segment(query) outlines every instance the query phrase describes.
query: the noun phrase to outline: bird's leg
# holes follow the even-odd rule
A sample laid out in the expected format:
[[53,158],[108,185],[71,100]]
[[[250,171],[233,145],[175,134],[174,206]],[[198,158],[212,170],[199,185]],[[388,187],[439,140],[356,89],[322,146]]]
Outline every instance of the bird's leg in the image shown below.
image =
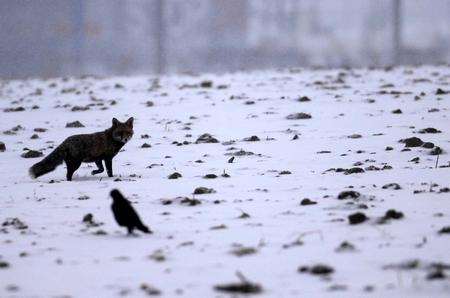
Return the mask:
[[128,232],[128,236],[132,236],[136,234],[133,233],[134,228],[130,226],[128,228],[127,226]]

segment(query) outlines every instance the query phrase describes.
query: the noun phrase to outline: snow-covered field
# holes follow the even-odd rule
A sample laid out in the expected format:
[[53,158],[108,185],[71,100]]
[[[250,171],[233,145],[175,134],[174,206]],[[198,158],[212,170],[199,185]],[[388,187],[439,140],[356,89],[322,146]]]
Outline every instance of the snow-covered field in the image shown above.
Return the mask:
[[[256,297],[450,297],[450,233],[450,181],[450,91],[450,67],[402,67],[389,70],[294,70],[216,75],[162,77],[159,81],[148,77],[99,79],[94,77],[0,82],[0,141],[7,147],[0,155],[0,297],[87,297],[146,296],[157,290],[165,297],[226,297],[232,295],[214,288],[218,285],[243,282],[239,272],[252,284],[258,284],[262,290]],[[90,176],[95,164],[83,164],[71,182],[65,181],[65,164],[46,176],[31,180],[27,169],[42,158],[23,158],[26,148],[41,151],[46,155],[69,135],[105,130],[114,116],[124,122],[130,115],[135,118],[134,137],[113,160],[115,177],[108,178],[106,173]],[[133,202],[142,219],[155,232],[150,235],[126,236],[126,230],[117,225],[111,213],[109,191],[117,187]],[[435,148],[407,147],[398,140],[417,137],[444,150],[438,156]],[[348,216],[357,212],[363,212],[369,219],[351,226]],[[209,132],[219,143],[195,143],[198,137]],[[193,195],[197,187],[213,188],[215,193]],[[309,113],[308,119],[287,119],[288,114]],[[84,128],[66,128],[66,123],[80,120]],[[83,216],[92,213],[94,223],[83,223]],[[424,128],[436,128],[440,133],[419,133]],[[392,219],[381,219],[390,208],[403,213],[390,212]],[[167,179],[174,172],[181,173],[181,179]],[[306,197],[317,204],[302,205]],[[203,178],[208,174],[218,175],[215,179]],[[340,192],[354,190],[346,196]]]

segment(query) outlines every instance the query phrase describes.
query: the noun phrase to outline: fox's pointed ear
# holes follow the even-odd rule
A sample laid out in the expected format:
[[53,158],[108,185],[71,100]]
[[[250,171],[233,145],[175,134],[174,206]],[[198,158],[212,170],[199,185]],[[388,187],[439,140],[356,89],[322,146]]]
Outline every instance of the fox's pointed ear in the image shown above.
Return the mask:
[[134,119],[135,118],[131,117],[124,123],[127,125],[131,127],[133,126]]
[[115,118],[112,119],[112,124],[113,126],[117,126],[120,122]]

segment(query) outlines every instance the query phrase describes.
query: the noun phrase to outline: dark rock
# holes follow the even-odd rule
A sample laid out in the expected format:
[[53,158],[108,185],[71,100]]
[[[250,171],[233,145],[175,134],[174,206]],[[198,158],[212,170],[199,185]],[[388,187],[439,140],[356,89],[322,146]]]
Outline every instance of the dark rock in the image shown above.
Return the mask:
[[238,283],[232,283],[214,286],[214,289],[217,291],[229,293],[240,294],[258,294],[262,292],[263,290],[262,286],[258,284],[250,282],[240,273],[238,271],[237,274],[241,281]]
[[213,82],[209,80],[204,80],[206,81],[202,81],[200,84],[200,87],[205,88],[211,88],[213,86]]
[[450,91],[447,91],[440,88],[438,88],[435,93],[437,95],[442,95],[449,94],[450,92]]
[[443,153],[443,150],[438,146],[435,147],[431,150],[429,154],[432,155],[439,155]]
[[364,222],[368,219],[366,215],[365,214],[361,212],[356,212],[358,213],[354,213],[348,216],[349,223],[352,225],[354,225],[359,224]]
[[18,112],[25,111],[25,108],[21,106],[14,108],[6,108],[5,107],[4,112]]
[[30,138],[31,139],[39,139],[39,136],[37,134],[33,134]]
[[42,152],[33,150],[30,150],[26,152],[21,155],[21,157],[26,158],[37,158],[43,156],[43,153]]
[[176,172],[173,173],[168,176],[168,179],[177,179],[182,177],[182,175],[180,173]]
[[279,172],[279,175],[288,175],[293,174],[289,171],[287,170],[283,170]]
[[231,255],[232,254],[239,257],[250,255],[257,253],[257,251],[255,248],[251,247],[239,247],[231,251]]
[[358,134],[353,134],[348,136],[347,137],[347,138],[354,139],[362,138],[362,135]]
[[202,177],[205,179],[213,179],[217,178],[217,175],[213,174],[206,174],[206,175]]
[[303,273],[309,273],[315,275],[328,275],[334,272],[334,269],[331,267],[330,266],[321,264],[318,264],[310,267],[308,266],[302,266],[298,268],[298,272]]
[[313,201],[307,198],[304,198],[300,203],[300,205],[305,206],[318,204],[317,203],[316,201]]
[[426,279],[428,280],[441,279],[445,279],[446,277],[446,275],[443,270],[434,270],[427,274]]
[[385,149],[385,151],[389,151],[393,150],[393,147],[387,146]]
[[355,251],[355,246],[352,244],[346,241],[344,241],[334,250],[337,252],[346,252]]
[[193,194],[199,194],[197,195],[204,194],[208,194],[215,193],[215,190],[211,188],[202,187],[198,187],[194,190]]
[[190,206],[195,206],[201,204],[201,201],[197,199],[191,199],[187,197],[186,197],[181,200],[180,199],[180,204]]
[[235,158],[233,155],[230,159],[229,158],[227,162],[229,163],[233,163],[233,162]]
[[299,138],[297,134],[296,133],[292,139],[293,140],[297,140]]
[[145,283],[143,283],[142,285],[141,283],[140,289],[145,292],[146,295],[153,296],[158,296],[162,294],[162,292],[158,289]]
[[364,169],[363,169],[359,167],[352,167],[354,168],[346,169],[344,173],[346,175],[358,173],[363,173],[365,172]]
[[219,141],[215,138],[210,135],[211,134],[206,133],[201,135],[197,138],[197,139],[195,143],[197,144],[204,143],[219,143]]
[[300,112],[301,113],[297,113],[289,114],[290,115],[286,116],[286,119],[291,120],[296,120],[307,119],[311,119],[312,117],[311,115],[306,113]]
[[308,97],[306,96],[302,96],[296,101],[303,102],[308,102],[312,100]]
[[66,128],[76,128],[85,127],[82,123],[78,121],[73,121],[75,122],[69,122],[66,124]]
[[153,107],[154,106],[154,102],[152,101],[148,101],[145,103],[146,107]]
[[4,152],[6,149],[6,145],[2,142],[0,142],[0,152]]
[[28,225],[27,225],[18,218],[7,218],[2,224],[3,227],[12,227],[19,230],[23,230],[28,228]]
[[8,262],[4,261],[1,261],[0,259],[0,269],[5,269],[10,267],[10,264]]
[[442,228],[437,232],[440,234],[450,234],[450,226],[446,226]]
[[397,183],[388,183],[390,184],[386,184],[382,186],[382,189],[387,189],[400,190],[401,188],[401,186]]
[[419,138],[415,137],[410,137],[412,138],[403,139],[398,142],[400,142],[405,144],[405,147],[418,147],[422,146],[424,142]]
[[349,191],[344,191],[340,192],[337,198],[340,200],[351,199],[356,199],[360,197],[361,195],[360,193],[356,191],[351,190]]
[[437,133],[441,133],[441,131],[437,129],[430,127],[426,128],[425,128],[418,131],[418,133],[424,134],[428,133],[433,134]]
[[252,142],[260,141],[260,140],[256,135],[252,135],[254,136],[248,137],[243,139],[243,141]]
[[145,143],[141,145],[141,148],[151,148],[151,145],[147,143]]
[[430,142],[426,142],[424,143],[423,143],[422,147],[424,148],[431,149],[435,147],[436,146],[432,143]]
[[402,110],[400,109],[396,109],[394,110],[390,113],[397,114],[402,114]]

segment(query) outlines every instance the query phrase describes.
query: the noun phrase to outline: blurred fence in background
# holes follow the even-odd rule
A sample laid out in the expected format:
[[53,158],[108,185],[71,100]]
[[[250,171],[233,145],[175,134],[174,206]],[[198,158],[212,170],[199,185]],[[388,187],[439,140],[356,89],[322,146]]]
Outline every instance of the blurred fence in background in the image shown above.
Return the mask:
[[0,78],[18,78],[32,76],[53,76],[91,74],[104,75],[118,75],[189,72],[221,72],[249,69],[307,66],[380,66],[396,64],[445,63],[450,62],[450,0],[275,0],[85,0],[0,0]]

